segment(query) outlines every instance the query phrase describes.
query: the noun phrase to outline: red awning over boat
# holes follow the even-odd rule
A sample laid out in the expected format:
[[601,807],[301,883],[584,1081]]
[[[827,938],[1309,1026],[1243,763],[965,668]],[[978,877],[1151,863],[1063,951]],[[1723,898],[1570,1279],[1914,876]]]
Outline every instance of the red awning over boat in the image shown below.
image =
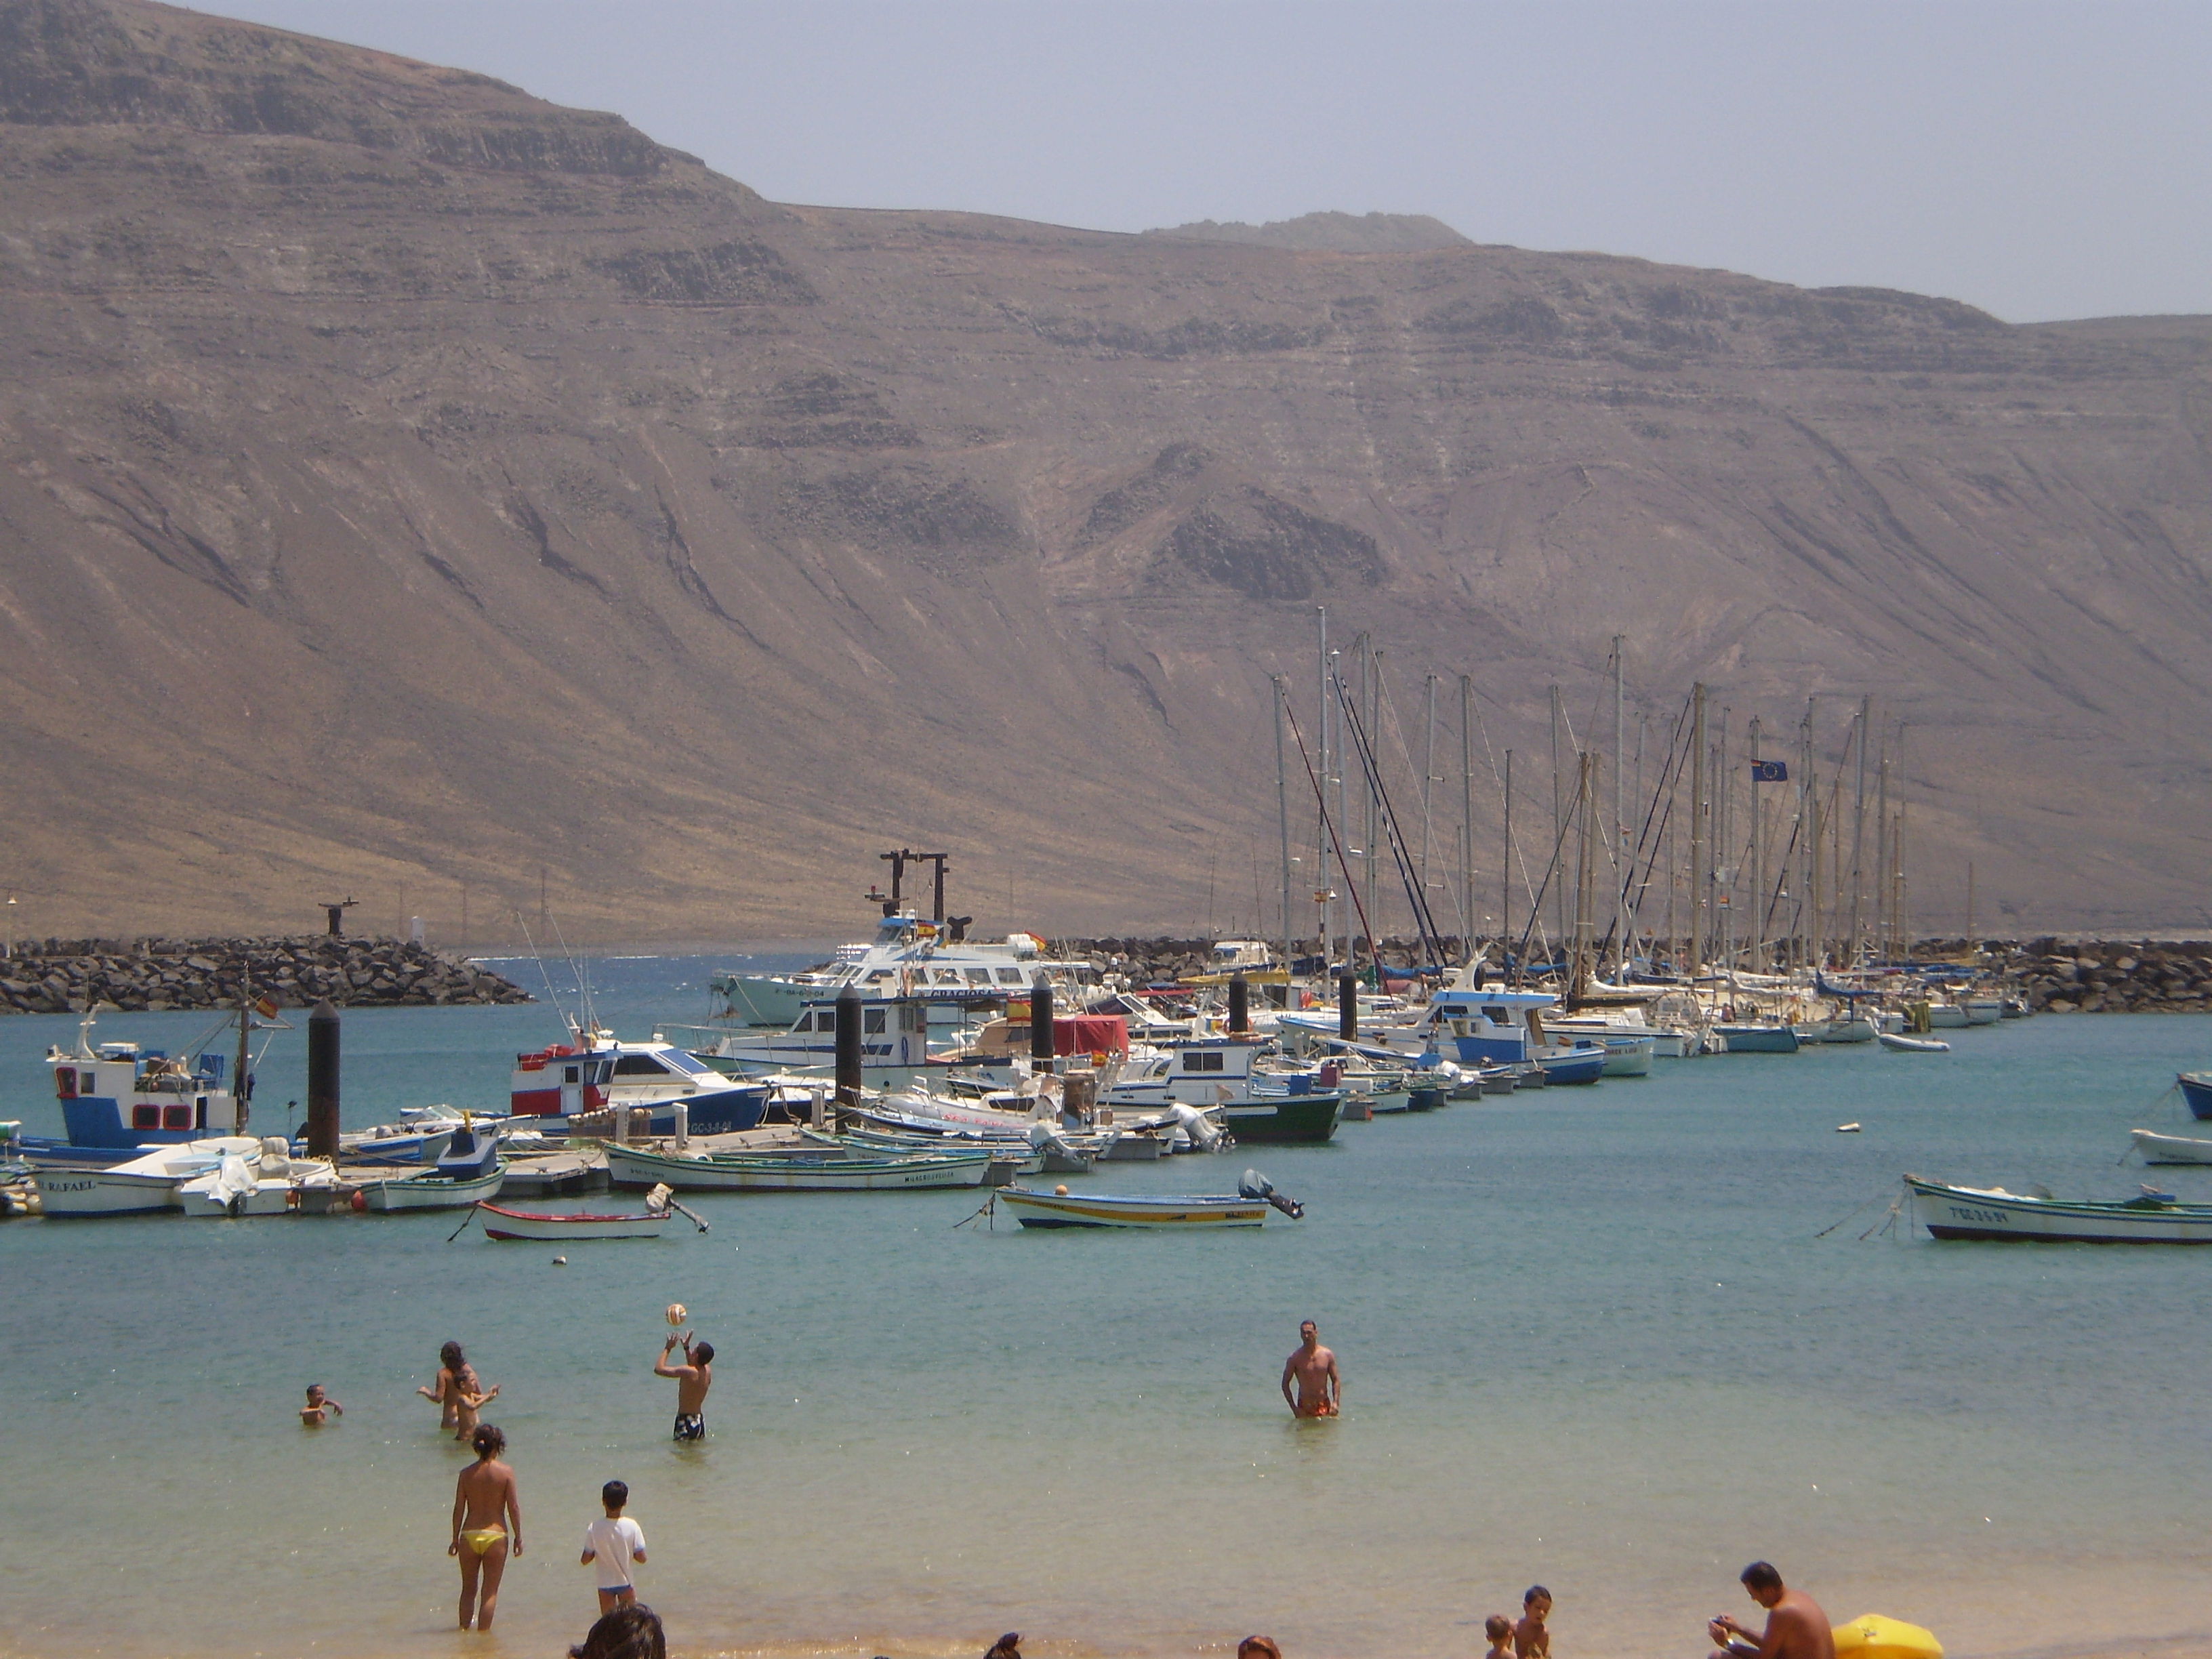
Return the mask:
[[1127,1022],[1122,1016],[1087,1015],[1054,1018],[1054,1052],[1058,1055],[1099,1053],[1126,1053],[1128,1048]]

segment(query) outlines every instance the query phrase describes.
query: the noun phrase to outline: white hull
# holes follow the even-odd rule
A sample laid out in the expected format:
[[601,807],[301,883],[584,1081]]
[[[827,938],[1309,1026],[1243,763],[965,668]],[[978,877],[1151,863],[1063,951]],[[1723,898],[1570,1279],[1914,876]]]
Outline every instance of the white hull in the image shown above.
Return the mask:
[[1919,1038],[1885,1032],[1879,1034],[1878,1040],[1884,1048],[1892,1052],[1917,1053],[1948,1053],[1950,1049],[1949,1042],[1940,1040]]
[[2100,1204],[2023,1197],[1998,1189],[1958,1188],[1906,1177],[1917,1219],[1936,1238],[2014,1242],[2212,1244],[2212,1206],[2161,1203]]
[[112,1170],[40,1169],[33,1175],[46,1213],[48,1217],[88,1217],[157,1213],[175,1210],[179,1176],[120,1175]]
[[228,1198],[218,1194],[212,1186],[191,1182],[178,1190],[178,1206],[186,1217],[200,1218],[230,1218],[286,1215],[294,1206],[293,1194],[298,1184],[288,1179],[258,1180],[252,1191]]
[[2135,1146],[2148,1164],[2212,1165],[2212,1140],[2169,1136],[2138,1129],[2130,1132]]
[[1936,1004],[1929,1008],[1929,1019],[1931,1029],[1963,1029],[1971,1023],[1966,1009],[1956,1005]]
[[1873,1020],[1863,1017],[1830,1020],[1811,1035],[1808,1040],[1826,1043],[1844,1044],[1865,1042],[1875,1040],[1878,1034]]
[[790,1154],[731,1158],[671,1157],[612,1145],[606,1148],[611,1183],[617,1188],[647,1188],[663,1182],[676,1191],[792,1191],[911,1190],[981,1186],[993,1158],[988,1151],[864,1158]]
[[498,1196],[507,1176],[504,1164],[488,1176],[463,1181],[429,1174],[378,1181],[362,1185],[368,1209],[376,1212],[423,1211],[466,1208]]
[[183,1207],[178,1189],[182,1183],[216,1170],[225,1155],[260,1151],[261,1142],[247,1137],[225,1137],[150,1149],[143,1155],[105,1169],[42,1168],[35,1173],[45,1214],[50,1217],[91,1217],[166,1212]]
[[1648,1038],[1629,1038],[1608,1036],[1601,1039],[1607,1053],[1603,1074],[1607,1077],[1641,1077],[1649,1075],[1656,1049],[1656,1039]]

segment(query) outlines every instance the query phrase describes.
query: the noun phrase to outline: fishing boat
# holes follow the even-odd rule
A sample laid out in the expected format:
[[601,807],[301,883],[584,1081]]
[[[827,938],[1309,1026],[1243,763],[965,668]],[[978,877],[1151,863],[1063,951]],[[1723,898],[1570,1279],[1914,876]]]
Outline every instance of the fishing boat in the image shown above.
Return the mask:
[[2159,1164],[2212,1164],[2212,1140],[2171,1136],[2140,1129],[2130,1131],[2135,1148],[2147,1163]]
[[984,1183],[995,1154],[988,1150],[865,1156],[817,1147],[750,1154],[676,1154],[611,1144],[606,1149],[611,1186],[627,1190],[663,1183],[678,1191],[811,1191],[922,1190],[976,1187]]
[[2175,1082],[2193,1118],[2202,1121],[2212,1121],[2212,1072],[2179,1073]]
[[[1478,969],[1462,969],[1459,981],[1437,992],[1425,1006],[1399,1023],[1382,1025],[1361,1034],[1366,1042],[1407,1056],[1434,1054],[1464,1068],[1502,1065],[1540,1066],[1547,1084],[1594,1084],[1603,1075],[1608,1054],[1601,1043],[1583,1038],[1556,1039],[1547,1028],[1547,1018],[1559,1000],[1553,993],[1484,987],[1472,981]],[[1336,1026],[1315,1016],[1283,1015],[1282,1029],[1334,1036]]]
[[453,1132],[453,1147],[430,1168],[411,1174],[374,1179],[359,1186],[368,1210],[380,1212],[467,1208],[500,1195],[507,1170],[500,1158],[500,1144],[495,1134],[465,1127]]
[[426,1165],[434,1164],[447,1152],[456,1131],[468,1121],[465,1115],[444,1104],[401,1109],[401,1121],[340,1133],[337,1156],[344,1163],[397,1165]]
[[1269,1041],[1240,1035],[1198,1039],[1164,1051],[1135,1053],[1097,1095],[1101,1108],[1164,1109],[1179,1104],[1200,1109],[1239,1142],[1318,1142],[1331,1139],[1339,1123],[1346,1092],[1340,1083],[1340,1066],[1332,1065],[1271,1073],[1256,1065]]
[[1796,1054],[1802,1046],[1796,1030],[1789,1024],[1778,1023],[1723,1023],[1714,1025],[1714,1034],[1722,1039],[1727,1054],[1761,1053],[1765,1054]]
[[35,1166],[33,1175],[45,1214],[58,1218],[161,1213],[179,1208],[176,1188],[184,1182],[215,1171],[225,1156],[258,1152],[259,1141],[249,1137],[222,1137],[145,1149],[139,1157],[102,1167]]
[[1934,1238],[1947,1240],[2144,1243],[2212,1243],[2212,1205],[2181,1204],[2173,1196],[2145,1189],[2136,1197],[2118,1201],[2063,1200],[2042,1194],[2021,1195],[1997,1188],[1983,1189],[1945,1185],[1908,1175],[1904,1178],[1918,1219]]
[[[89,1166],[136,1160],[148,1147],[239,1136],[247,1113],[229,1085],[240,1070],[251,1077],[246,1051],[253,1011],[242,1008],[189,1046],[190,1060],[130,1042],[93,1042],[94,1012],[84,1013],[73,1049],[54,1045],[44,1058],[64,1119],[64,1137],[21,1136],[18,1155],[32,1162]],[[236,1070],[229,1056],[201,1048],[233,1021],[240,1024]]]
[[675,1218],[672,1208],[624,1214],[582,1212],[558,1214],[511,1210],[491,1203],[479,1203],[475,1208],[488,1238],[501,1242],[537,1242],[565,1244],[598,1240],[608,1241],[659,1237]]
[[569,1042],[518,1054],[511,1081],[509,1112],[517,1118],[576,1118],[605,1110],[647,1110],[648,1134],[674,1133],[678,1106],[684,1110],[688,1133],[708,1134],[746,1130],[758,1126],[767,1109],[769,1088],[757,1080],[733,1081],[673,1043],[658,1038],[641,1042],[618,1042],[610,1031],[571,1018]]
[[1303,1218],[1304,1206],[1279,1193],[1257,1171],[1247,1170],[1236,1195],[1147,1194],[1143,1195],[1069,1194],[1064,1187],[1050,1193],[1019,1187],[1003,1188],[994,1197],[993,1212],[998,1204],[1005,1204],[1024,1227],[1047,1229],[1096,1228],[1146,1228],[1186,1231],[1262,1225],[1271,1208],[1296,1219]]

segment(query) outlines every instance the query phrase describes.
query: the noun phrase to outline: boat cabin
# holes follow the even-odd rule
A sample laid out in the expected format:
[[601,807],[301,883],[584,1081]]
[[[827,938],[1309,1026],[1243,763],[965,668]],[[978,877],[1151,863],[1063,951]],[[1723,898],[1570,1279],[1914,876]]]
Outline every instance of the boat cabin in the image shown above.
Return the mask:
[[133,1042],[104,1042],[91,1048],[81,1041],[76,1052],[52,1048],[47,1057],[70,1146],[113,1150],[235,1134],[240,1127],[234,1093],[226,1082],[228,1062],[222,1054],[201,1053],[187,1062]]
[[1501,986],[1442,989],[1433,996],[1420,1017],[1403,1030],[1419,1039],[1423,1048],[1431,1048],[1461,1064],[1493,1065],[1528,1061],[1556,1048],[1559,1042],[1547,1033],[1542,1015],[1559,1001],[1553,993],[1508,989]]

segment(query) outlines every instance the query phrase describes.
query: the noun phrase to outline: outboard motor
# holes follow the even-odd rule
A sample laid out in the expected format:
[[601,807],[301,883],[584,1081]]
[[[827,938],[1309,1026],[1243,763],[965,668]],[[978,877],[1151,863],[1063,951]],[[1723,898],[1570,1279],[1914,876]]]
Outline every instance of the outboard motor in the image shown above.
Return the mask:
[[1194,1149],[1200,1152],[1212,1152],[1233,1144],[1209,1114],[1185,1103],[1174,1103],[1166,1107],[1166,1119],[1186,1134]]
[[1238,1184],[1238,1195],[1248,1200],[1263,1200],[1293,1220],[1302,1218],[1304,1212],[1303,1204],[1278,1192],[1266,1177],[1255,1170],[1247,1169]]

